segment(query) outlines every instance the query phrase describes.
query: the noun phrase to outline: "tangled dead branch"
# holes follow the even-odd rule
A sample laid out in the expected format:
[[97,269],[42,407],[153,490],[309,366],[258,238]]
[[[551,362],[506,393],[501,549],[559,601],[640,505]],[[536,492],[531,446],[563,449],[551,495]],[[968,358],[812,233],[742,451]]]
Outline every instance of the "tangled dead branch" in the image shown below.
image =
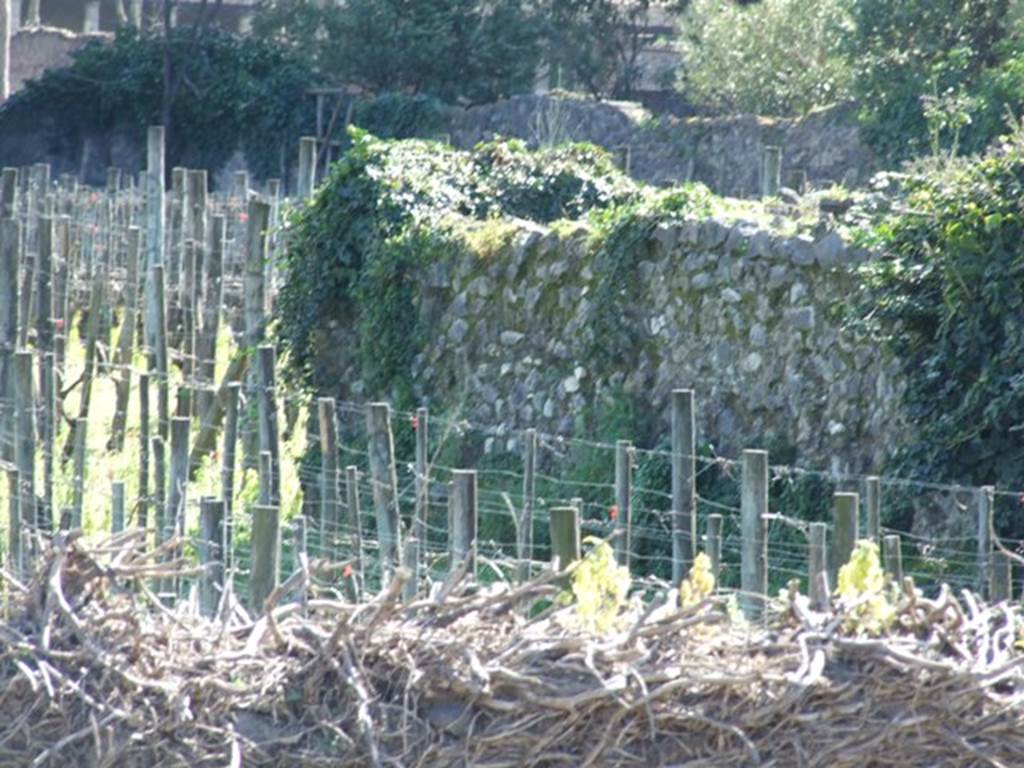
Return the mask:
[[557,592],[550,576],[524,585],[463,586],[442,597],[401,604],[401,580],[371,602],[355,605],[318,594],[277,606],[256,622],[235,608],[215,622],[160,604],[146,583],[184,570],[182,563],[165,563],[166,552],[142,553],[138,537],[130,532],[89,550],[62,534],[48,547],[33,579],[24,585],[7,577],[8,610],[0,627],[0,765],[9,766],[656,766],[1024,766],[1024,677],[1015,608],[980,604],[969,592],[956,599],[947,589],[930,601],[905,584],[896,626],[883,638],[862,637],[849,629],[848,616],[811,612],[799,595],[756,629],[731,619],[721,598],[680,610],[673,602],[640,611],[617,633],[599,638],[573,628],[566,609],[549,609],[530,619],[530,607]]

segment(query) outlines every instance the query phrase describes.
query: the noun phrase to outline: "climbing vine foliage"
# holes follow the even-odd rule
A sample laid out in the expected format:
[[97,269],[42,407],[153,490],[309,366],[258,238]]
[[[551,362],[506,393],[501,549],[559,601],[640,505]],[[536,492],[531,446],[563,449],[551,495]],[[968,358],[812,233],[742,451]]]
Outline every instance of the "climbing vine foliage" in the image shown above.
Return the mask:
[[[1024,481],[1024,280],[1024,136],[1019,130],[983,157],[916,174],[907,179],[898,211],[875,228],[875,245],[887,256],[868,268],[869,301],[860,317],[889,349],[905,383],[904,402],[909,423],[914,425],[907,444],[897,452],[894,470],[917,477],[945,479],[975,485],[994,484],[1020,488]],[[999,521],[1018,528],[1020,521]]]
[[[282,266],[286,276],[278,301],[278,336],[292,367],[309,387],[324,389],[337,380],[317,363],[329,358],[335,365],[358,364],[369,394],[408,404],[410,368],[424,338],[421,315],[424,285],[466,251],[466,229],[503,217],[516,217],[542,222],[581,217],[587,212],[626,203],[639,195],[636,185],[617,170],[607,153],[591,145],[567,145],[533,152],[517,141],[494,141],[466,153],[433,141],[385,141],[358,130],[351,131],[352,148],[332,167],[328,178],[309,203],[293,209],[288,217]],[[358,332],[360,341],[353,345],[338,344],[341,333]]]

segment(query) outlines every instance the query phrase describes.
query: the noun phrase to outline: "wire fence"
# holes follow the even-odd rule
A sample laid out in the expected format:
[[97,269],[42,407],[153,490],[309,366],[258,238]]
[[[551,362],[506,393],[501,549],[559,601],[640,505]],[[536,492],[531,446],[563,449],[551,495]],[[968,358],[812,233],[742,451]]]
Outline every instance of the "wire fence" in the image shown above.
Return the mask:
[[[475,471],[472,530],[480,580],[511,578],[547,567],[552,558],[551,509],[573,507],[582,537],[614,540],[638,585],[678,580],[680,562],[673,478],[679,458],[692,462],[692,515],[696,536],[687,554],[714,549],[720,585],[728,589],[743,589],[745,538],[744,459],[534,431],[537,452],[527,452],[527,431],[431,412],[423,468],[417,472],[416,433],[428,430],[423,411],[389,410],[392,471],[383,479],[374,466],[366,402],[336,401],[336,470],[326,470],[317,449],[318,432],[310,399],[275,382],[272,357],[269,378],[252,363],[253,350],[261,341],[278,278],[273,268],[281,200],[252,192],[244,178],[230,194],[206,195],[205,184],[189,198],[183,171],[165,205],[164,240],[154,250],[144,184],[125,179],[101,191],[20,172],[15,196],[6,170],[0,196],[0,267],[10,279],[0,289],[0,469],[9,482],[0,484],[0,552],[9,571],[27,567],[16,561],[23,535],[44,537],[68,522],[93,536],[144,521],[152,547],[177,533],[184,558],[223,563],[224,580],[239,595],[250,595],[253,573],[267,566],[254,552],[258,509],[274,507],[271,584],[309,558],[322,589],[378,591],[389,575],[388,504],[395,506],[400,539],[419,532],[417,560],[423,590],[461,566],[453,540],[451,485],[458,471]],[[941,583],[1000,594],[1012,589],[1021,539],[1014,538],[1024,493],[1010,488],[983,489],[903,478],[829,472],[769,462],[764,507],[754,511],[764,550],[764,589],[772,594],[794,580],[809,589],[810,524],[824,524],[832,581],[842,556],[835,493],[860,495],[853,536],[897,544],[884,553],[889,570],[929,590]],[[233,375],[243,394],[238,419],[241,462],[227,461],[229,406],[221,403],[236,360],[246,361]],[[147,281],[162,273],[166,282],[165,345],[151,345]],[[202,497],[233,499],[215,536],[203,530]],[[171,404],[186,425],[184,446],[174,445]],[[27,389],[14,382],[19,353],[32,371]],[[162,253],[164,273],[146,269],[144,255]],[[209,265],[216,252],[222,256],[221,274],[212,279]],[[125,444],[117,446],[111,425],[120,417]],[[263,452],[271,453],[269,477],[259,463]],[[202,333],[212,333],[212,345],[197,344]],[[171,364],[153,366],[162,353]]]

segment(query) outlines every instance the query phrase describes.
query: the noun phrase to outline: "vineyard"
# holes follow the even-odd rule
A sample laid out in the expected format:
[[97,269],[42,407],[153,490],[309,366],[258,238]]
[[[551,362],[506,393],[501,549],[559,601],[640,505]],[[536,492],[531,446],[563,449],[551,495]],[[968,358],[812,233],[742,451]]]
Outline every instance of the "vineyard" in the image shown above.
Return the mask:
[[[276,306],[287,275],[288,211],[304,211],[315,191],[316,141],[300,142],[298,195],[286,200],[276,179],[257,192],[241,171],[228,192],[210,193],[207,172],[174,168],[166,193],[162,130],[149,131],[148,168],[138,178],[111,168],[105,190],[51,177],[48,165],[3,170],[0,189],[0,467],[8,482],[1,488],[0,761],[3,765],[680,765],[1014,765],[1023,763],[1019,541],[997,533],[1024,501],[1021,491],[818,470],[778,462],[758,445],[729,458],[701,451],[699,388],[671,392],[668,445],[636,446],[630,433],[611,441],[478,422],[462,413],[318,396],[292,380],[275,346]],[[890,524],[902,509],[955,521],[940,535],[928,536]]]

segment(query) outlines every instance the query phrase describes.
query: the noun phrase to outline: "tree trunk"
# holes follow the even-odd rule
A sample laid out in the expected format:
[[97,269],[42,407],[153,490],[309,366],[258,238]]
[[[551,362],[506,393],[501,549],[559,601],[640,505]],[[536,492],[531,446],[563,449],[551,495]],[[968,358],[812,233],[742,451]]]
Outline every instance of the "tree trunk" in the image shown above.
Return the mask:
[[41,21],[40,0],[30,0],[28,15],[26,26],[33,27],[41,26]]

